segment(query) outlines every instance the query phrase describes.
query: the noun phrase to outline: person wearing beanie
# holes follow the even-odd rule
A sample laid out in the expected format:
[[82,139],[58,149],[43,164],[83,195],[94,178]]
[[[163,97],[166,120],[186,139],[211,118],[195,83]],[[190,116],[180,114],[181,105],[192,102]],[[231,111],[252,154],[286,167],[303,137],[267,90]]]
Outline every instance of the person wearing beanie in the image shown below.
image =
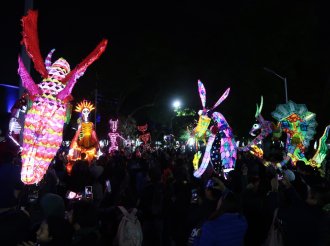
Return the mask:
[[62,197],[56,194],[51,193],[47,193],[41,198],[40,202],[40,206],[44,216],[46,218],[51,217],[49,216],[55,217],[64,218],[65,214],[65,206],[64,201]]

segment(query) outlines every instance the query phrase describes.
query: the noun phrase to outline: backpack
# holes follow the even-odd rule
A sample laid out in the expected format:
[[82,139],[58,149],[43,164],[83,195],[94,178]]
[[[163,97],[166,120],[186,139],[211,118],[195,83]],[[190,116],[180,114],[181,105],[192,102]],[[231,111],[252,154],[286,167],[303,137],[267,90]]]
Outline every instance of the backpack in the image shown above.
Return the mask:
[[119,224],[116,237],[115,240],[115,245],[122,246],[138,246],[142,245],[143,235],[141,225],[136,215],[137,209],[135,208],[129,213],[124,207],[120,206],[117,207],[122,211],[123,215]]

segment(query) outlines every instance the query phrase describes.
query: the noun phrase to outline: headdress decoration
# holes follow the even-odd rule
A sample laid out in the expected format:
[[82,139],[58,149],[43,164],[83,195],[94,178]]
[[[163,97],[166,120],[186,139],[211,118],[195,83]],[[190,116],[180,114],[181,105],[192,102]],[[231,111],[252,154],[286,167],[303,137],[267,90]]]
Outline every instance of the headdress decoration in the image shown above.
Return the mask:
[[94,105],[90,102],[86,100],[84,100],[78,104],[75,109],[75,111],[81,113],[84,108],[90,109],[88,110],[91,111],[95,109]]

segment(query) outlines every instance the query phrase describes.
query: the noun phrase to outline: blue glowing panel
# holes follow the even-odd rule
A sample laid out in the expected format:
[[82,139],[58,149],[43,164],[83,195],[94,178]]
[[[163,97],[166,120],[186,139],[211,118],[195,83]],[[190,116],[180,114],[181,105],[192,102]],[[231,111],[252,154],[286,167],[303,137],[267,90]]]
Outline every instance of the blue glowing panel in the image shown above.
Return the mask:
[[5,106],[5,108],[6,112],[10,113],[12,108],[16,101],[19,97],[19,87],[14,86],[5,84],[0,84],[0,87],[1,89],[4,93],[4,97],[2,102],[4,102]]

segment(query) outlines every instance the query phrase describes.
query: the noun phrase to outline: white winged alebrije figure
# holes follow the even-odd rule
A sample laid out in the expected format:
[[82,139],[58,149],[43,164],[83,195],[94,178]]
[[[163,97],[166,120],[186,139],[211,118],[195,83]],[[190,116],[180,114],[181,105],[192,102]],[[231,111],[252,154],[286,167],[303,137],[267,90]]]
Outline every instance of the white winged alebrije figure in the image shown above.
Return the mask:
[[55,49],[51,50],[44,62],[40,52],[37,28],[38,11],[30,10],[27,15],[22,18],[23,33],[23,42],[28,54],[34,63],[35,69],[39,72],[42,77],[42,83],[36,84],[24,66],[20,57],[18,72],[21,78],[23,86],[27,89],[29,96],[33,103],[31,107],[26,113],[23,136],[21,181],[26,184],[35,184],[40,182],[46,172],[51,161],[54,157],[62,142],[62,136],[63,126],[67,117],[68,102],[72,99],[71,92],[78,78],[82,76],[89,65],[99,58],[101,54],[105,51],[107,44],[107,40],[103,39],[93,51],[79,64],[71,72],[69,63],[65,59],[60,58],[53,63],[50,60]]
[[[200,177],[205,171],[211,159],[212,159],[213,167],[214,171],[217,172],[221,169],[225,173],[233,169],[236,161],[236,156],[237,152],[236,143],[231,129],[225,118],[222,114],[218,112],[214,112],[215,108],[219,106],[227,97],[229,93],[230,89],[229,87],[225,92],[214,105],[212,108],[208,109],[205,107],[206,103],[206,91],[203,84],[199,79],[198,84],[198,89],[203,108],[197,113],[200,115],[199,119],[198,124],[194,130],[194,133],[196,140],[202,139],[205,135],[210,123],[212,118],[215,123],[215,125],[210,128],[210,135],[207,142],[205,152],[203,157],[202,162],[198,168],[199,157],[201,157],[201,153],[197,152],[193,161],[195,170],[193,175],[196,177]],[[214,150],[211,154],[211,149],[214,144],[216,139],[221,142],[219,143],[220,149]],[[221,159],[221,163],[217,160]],[[218,133],[220,136],[216,137]],[[217,166],[221,164],[221,167]]]
[[[261,142],[272,133],[274,128],[275,128],[275,124],[270,121],[265,120],[261,114],[261,113],[263,106],[263,98],[261,95],[261,100],[260,107],[257,103],[256,108],[256,110],[255,117],[258,122],[253,125],[249,133],[251,135],[255,137],[248,145],[238,148],[238,151],[244,151],[242,152],[248,151],[260,158],[262,158],[262,155],[263,151],[257,145]],[[257,135],[255,134],[259,131],[261,132]]]

